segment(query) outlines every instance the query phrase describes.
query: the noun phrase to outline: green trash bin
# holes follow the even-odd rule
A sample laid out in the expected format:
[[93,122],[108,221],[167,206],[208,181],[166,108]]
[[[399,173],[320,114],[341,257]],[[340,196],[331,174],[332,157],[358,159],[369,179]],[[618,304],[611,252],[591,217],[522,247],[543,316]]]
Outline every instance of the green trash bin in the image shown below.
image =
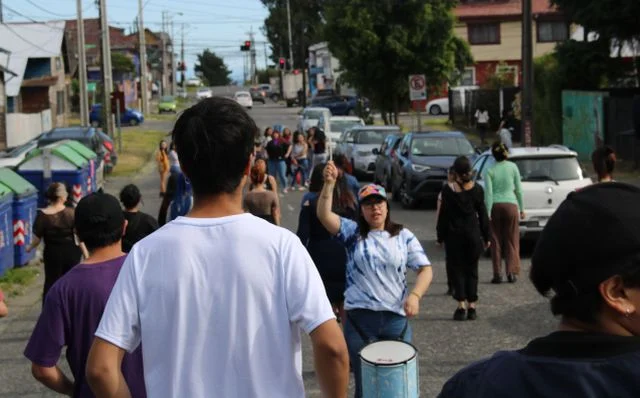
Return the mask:
[[66,140],[61,142],[61,144],[74,150],[87,160],[89,164],[89,179],[91,180],[86,182],[89,190],[89,193],[97,191],[97,189],[103,185],[103,162],[100,161],[97,154],[80,142],[73,140]]

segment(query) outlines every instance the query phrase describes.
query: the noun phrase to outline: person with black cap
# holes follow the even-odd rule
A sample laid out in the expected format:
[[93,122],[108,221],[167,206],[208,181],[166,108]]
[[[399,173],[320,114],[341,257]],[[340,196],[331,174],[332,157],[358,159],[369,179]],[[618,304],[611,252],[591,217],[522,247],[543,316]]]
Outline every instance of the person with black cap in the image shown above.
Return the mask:
[[547,336],[535,339],[521,350],[500,352],[463,370],[446,383],[439,398],[546,397],[605,397],[630,398],[639,396],[640,388],[640,211],[637,205],[640,201],[640,188],[625,184],[612,182],[605,184],[596,184],[570,194],[550,219],[542,233],[532,258],[530,278],[537,291],[545,297],[551,296],[551,312],[560,317],[559,330]]
[[[80,201],[75,210],[75,229],[78,237],[84,244],[89,252],[89,257],[81,263],[70,270],[55,283],[48,292],[42,312],[26,348],[24,354],[32,363],[32,372],[35,378],[51,390],[74,397],[93,397],[85,375],[85,367],[93,339],[108,299],[126,257],[121,248],[121,240],[127,224],[117,199],[110,195],[99,192],[87,196]],[[141,349],[124,355],[122,370],[133,397],[146,397],[143,373]],[[72,382],[57,365],[63,347],[66,347],[66,358],[73,375]]]

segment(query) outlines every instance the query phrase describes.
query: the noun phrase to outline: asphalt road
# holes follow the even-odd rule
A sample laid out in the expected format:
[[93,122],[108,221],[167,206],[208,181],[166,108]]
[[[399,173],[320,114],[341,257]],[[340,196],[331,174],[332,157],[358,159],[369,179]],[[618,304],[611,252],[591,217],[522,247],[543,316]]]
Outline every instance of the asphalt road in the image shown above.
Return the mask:
[[[518,284],[490,285],[491,263],[485,259],[481,261],[478,314],[478,321],[455,322],[451,319],[456,305],[451,297],[445,295],[444,252],[435,246],[435,213],[433,209],[425,208],[407,211],[392,203],[392,217],[416,234],[422,243],[434,267],[434,282],[422,302],[419,316],[413,320],[414,343],[419,350],[420,390],[423,397],[435,397],[449,377],[466,365],[500,350],[520,348],[532,338],[548,333],[555,327],[556,321],[550,314],[547,301],[538,296],[526,277],[529,267],[529,259],[523,260],[523,272]],[[47,391],[32,378],[28,361],[21,355],[39,313],[40,308],[38,294],[41,287],[35,286],[27,296],[8,302],[15,314],[7,319],[0,320],[0,397],[52,397],[57,395]],[[148,167],[133,179],[118,179],[109,181],[105,189],[115,194],[125,184],[133,182],[139,185],[144,195],[145,211],[155,216],[159,205],[157,176],[153,167]],[[275,105],[259,106],[250,111],[261,129],[277,123],[295,127],[297,117],[295,108],[290,109]],[[292,192],[282,198],[283,226],[295,231],[302,192]],[[313,360],[309,342],[305,338],[304,351],[304,376],[308,397],[320,397],[313,369]],[[160,127],[170,130],[170,122]]]

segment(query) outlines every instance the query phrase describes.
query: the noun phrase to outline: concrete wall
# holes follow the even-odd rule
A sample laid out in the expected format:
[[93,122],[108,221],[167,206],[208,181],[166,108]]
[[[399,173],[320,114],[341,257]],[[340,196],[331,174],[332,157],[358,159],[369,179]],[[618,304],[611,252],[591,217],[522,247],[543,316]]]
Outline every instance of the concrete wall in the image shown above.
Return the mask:
[[13,147],[26,143],[39,135],[43,132],[53,128],[52,121],[52,110],[46,110],[42,112],[26,114],[22,113],[14,113],[6,114],[6,146]]

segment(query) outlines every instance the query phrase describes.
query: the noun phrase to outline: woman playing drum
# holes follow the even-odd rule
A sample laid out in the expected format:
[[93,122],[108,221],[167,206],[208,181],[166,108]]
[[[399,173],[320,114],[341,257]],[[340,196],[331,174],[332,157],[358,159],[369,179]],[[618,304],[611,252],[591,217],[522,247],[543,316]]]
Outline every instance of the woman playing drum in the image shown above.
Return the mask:
[[[362,397],[361,380],[361,369],[358,355],[361,349],[371,341],[385,339],[402,339],[410,343],[412,334],[407,318],[417,315],[419,311],[419,301],[428,289],[432,279],[432,272],[428,258],[415,235],[402,226],[391,221],[386,192],[382,187],[372,184],[363,187],[359,193],[360,209],[357,222],[339,216],[332,212],[332,198],[338,171],[331,160],[325,168],[324,177],[325,181],[318,203],[317,213],[319,219],[326,229],[346,246],[348,255],[345,300],[346,319],[344,330],[356,382],[356,397]],[[415,270],[418,275],[414,289],[409,292],[407,288],[406,273],[408,267]]]

